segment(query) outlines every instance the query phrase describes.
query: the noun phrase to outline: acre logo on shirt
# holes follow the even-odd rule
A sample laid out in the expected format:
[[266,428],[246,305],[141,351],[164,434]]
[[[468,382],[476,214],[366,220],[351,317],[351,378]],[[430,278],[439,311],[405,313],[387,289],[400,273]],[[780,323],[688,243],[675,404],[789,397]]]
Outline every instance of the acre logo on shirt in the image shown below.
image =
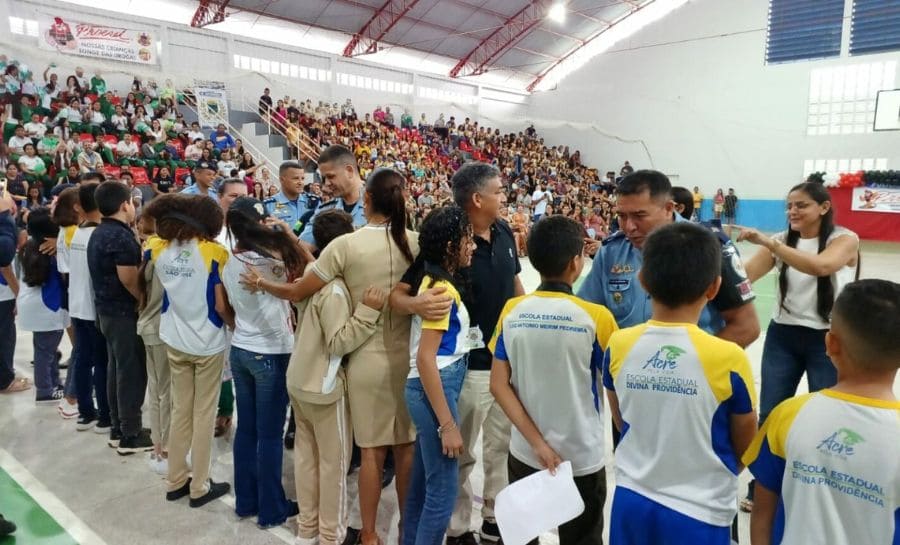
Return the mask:
[[845,459],[855,453],[855,445],[864,442],[864,438],[854,431],[847,428],[840,428],[820,442],[817,448],[819,451],[832,456],[836,456]]
[[686,353],[686,350],[672,345],[663,346],[644,364],[643,369],[648,369],[660,371],[671,371],[677,368],[677,361],[680,356]]

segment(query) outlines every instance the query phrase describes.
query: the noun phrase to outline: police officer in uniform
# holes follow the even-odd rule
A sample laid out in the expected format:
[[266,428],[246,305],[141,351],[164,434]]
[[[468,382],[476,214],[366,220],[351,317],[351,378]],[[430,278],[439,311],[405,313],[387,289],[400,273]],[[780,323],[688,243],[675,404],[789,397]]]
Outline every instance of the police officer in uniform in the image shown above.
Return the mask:
[[339,145],[332,145],[323,151],[318,159],[319,170],[327,187],[334,196],[332,200],[319,206],[310,216],[309,220],[304,222],[300,240],[314,247],[314,239],[312,233],[312,227],[315,221],[315,217],[323,211],[335,209],[343,210],[352,216],[354,227],[358,228],[366,225],[366,219],[364,213],[364,200],[365,184],[359,174],[359,170],[356,158],[349,148]]
[[279,168],[279,182],[282,190],[262,202],[268,214],[287,223],[299,236],[300,230],[300,219],[309,207],[307,197],[303,192],[304,172],[303,168],[297,161],[284,161]]
[[215,185],[215,180],[217,176],[217,165],[215,161],[200,161],[195,164],[192,172],[193,184],[188,186],[181,191],[182,194],[191,195],[205,195],[211,198],[218,199],[218,196]]
[[[594,256],[591,270],[578,292],[578,297],[606,306],[613,314],[620,328],[635,326],[647,321],[653,316],[650,297],[639,282],[638,275],[642,262],[641,250],[646,237],[657,227],[676,221],[687,221],[675,211],[670,180],[662,173],[651,170],[639,170],[625,176],[617,186],[617,215],[621,229],[606,239]],[[708,303],[701,316],[698,326],[709,333],[733,342],[745,348],[759,336],[760,328],[756,312],[752,302],[755,296],[736,248],[728,237],[718,229],[708,226],[716,233],[722,247],[722,286],[715,298]],[[613,425],[613,444],[618,444],[619,434]],[[737,517],[731,531],[736,543],[737,535]],[[586,240],[586,246],[597,246]]]
[[[686,221],[674,211],[674,204],[671,199],[671,184],[665,175],[656,171],[642,170],[626,176],[616,190],[618,217],[622,229],[606,239],[602,247],[595,255],[591,271],[578,292],[578,296],[609,308],[621,328],[642,324],[652,316],[651,300],[637,279],[642,260],[641,248],[648,234],[655,228],[673,221]],[[717,235],[722,245],[722,287],[716,297],[708,304],[701,317],[699,326],[706,331],[746,348],[760,335],[759,323],[752,302],[754,295],[737,250],[728,237],[718,230]]]

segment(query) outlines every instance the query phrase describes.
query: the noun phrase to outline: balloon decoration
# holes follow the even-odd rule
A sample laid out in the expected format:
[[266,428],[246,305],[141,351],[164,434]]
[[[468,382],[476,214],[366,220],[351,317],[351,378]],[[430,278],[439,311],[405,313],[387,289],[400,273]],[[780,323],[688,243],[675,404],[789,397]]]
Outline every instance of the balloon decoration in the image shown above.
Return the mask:
[[889,187],[900,187],[900,171],[895,170],[881,171],[860,171],[850,173],[842,173],[838,175],[836,181],[833,176],[822,173],[814,173],[818,175],[816,181],[820,181],[829,187],[845,187],[850,188],[866,186]]

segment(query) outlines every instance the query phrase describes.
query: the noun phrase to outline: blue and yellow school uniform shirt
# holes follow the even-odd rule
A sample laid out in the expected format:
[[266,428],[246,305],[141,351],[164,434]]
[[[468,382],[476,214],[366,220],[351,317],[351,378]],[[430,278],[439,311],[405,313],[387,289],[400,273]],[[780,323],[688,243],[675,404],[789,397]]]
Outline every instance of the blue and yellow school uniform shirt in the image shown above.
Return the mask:
[[[423,320],[419,315],[414,315],[410,330],[410,372],[407,378],[418,378],[419,374],[416,362],[422,329],[441,330],[443,334],[437,354],[437,368],[441,369],[447,367],[466,355],[474,347],[473,340],[469,338],[471,333],[469,315],[459,292],[452,283],[446,280],[437,280],[431,285],[432,277],[425,274],[419,289],[419,294],[433,287],[442,287],[446,289],[445,295],[453,299],[450,312],[442,319],[437,321]],[[476,344],[480,339],[480,335],[474,340]]]
[[70,274],[70,269],[69,260],[71,244],[78,227],[77,224],[65,227],[61,227],[57,241],[57,251],[56,255],[57,267],[60,273],[65,274]]
[[62,330],[69,326],[70,322],[68,314],[64,309],[64,296],[65,288],[62,275],[57,269],[57,264],[55,258],[50,258],[50,265],[46,281],[41,285],[31,286],[21,280],[16,303],[19,327],[25,331],[40,332],[57,331]]
[[736,513],[737,475],[739,471],[739,455],[731,448],[730,415],[754,412],[756,401],[750,364],[743,350],[736,344],[716,338],[692,324],[665,323],[652,320],[645,324],[621,330],[613,335],[604,362],[603,386],[616,393],[624,425],[616,454],[616,484],[664,507],[710,525],[729,527]]
[[[510,299],[502,311],[489,348],[496,359],[508,361],[511,368],[511,383],[524,407],[547,442],[563,459],[571,462],[575,477],[595,473],[605,466],[603,405],[599,385],[603,354],[611,334],[617,328],[613,316],[606,308],[574,297],[568,285],[542,284],[535,293]],[[509,453],[520,461],[536,469],[542,468],[530,445],[518,430],[512,428]]]
[[184,243],[166,241],[158,237],[152,237],[145,242],[144,259],[154,262],[154,271],[164,288],[160,320],[160,338],[168,345],[184,353],[200,356],[213,355],[225,350],[227,343],[224,322],[215,308],[215,287],[221,283],[220,272],[228,259],[228,251],[217,242],[192,240]]
[[862,397],[826,389],[816,393],[795,397],[780,404],[769,416],[744,456],[744,461],[759,483],[780,496],[772,540],[772,545],[867,544],[900,545],[900,403]]

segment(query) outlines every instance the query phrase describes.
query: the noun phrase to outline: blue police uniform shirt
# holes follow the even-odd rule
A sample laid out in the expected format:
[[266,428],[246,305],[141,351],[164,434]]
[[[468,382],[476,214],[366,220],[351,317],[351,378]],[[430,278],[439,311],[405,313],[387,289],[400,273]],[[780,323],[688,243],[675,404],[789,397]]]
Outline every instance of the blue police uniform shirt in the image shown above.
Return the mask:
[[313,235],[313,226],[316,216],[325,211],[337,209],[346,211],[351,215],[354,227],[359,228],[366,225],[367,221],[364,212],[364,188],[360,188],[360,194],[359,198],[352,208],[348,208],[345,204],[342,198],[336,198],[318,207],[313,215],[305,225],[303,230],[299,238],[303,241],[314,245],[315,241]]
[[[187,195],[201,195],[203,194],[197,184],[195,184],[187,187],[182,190],[181,193]],[[216,191],[212,186],[207,191],[206,195],[211,198],[218,199],[218,195]]]
[[[620,329],[646,323],[652,316],[651,298],[637,279],[642,262],[642,252],[633,246],[622,231],[618,231],[607,239],[594,258],[591,271],[576,294],[585,300],[606,306],[613,314]],[[720,230],[706,226],[716,234],[722,246],[722,285],[718,294],[703,310],[697,326],[711,334],[717,334],[725,325],[721,312],[736,308],[753,300],[753,291],[736,248],[727,236]],[[676,222],[688,221],[675,213]]]
[[281,191],[273,196],[262,201],[268,214],[287,223],[293,229],[302,216],[309,208],[306,194],[300,194],[296,200],[292,201],[287,198]]

